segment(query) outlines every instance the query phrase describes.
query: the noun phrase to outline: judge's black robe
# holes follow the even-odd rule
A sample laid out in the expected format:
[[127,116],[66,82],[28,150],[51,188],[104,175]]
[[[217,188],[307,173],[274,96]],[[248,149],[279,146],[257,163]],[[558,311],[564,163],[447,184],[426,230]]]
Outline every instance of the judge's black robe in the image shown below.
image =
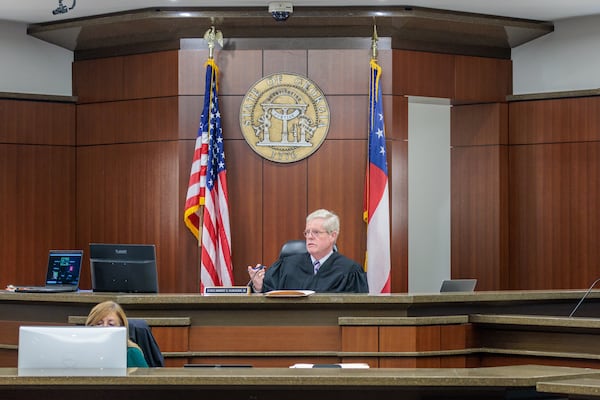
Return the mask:
[[324,293],[346,292],[355,293],[368,293],[368,285],[366,275],[361,266],[352,260],[336,252],[332,253],[315,275],[310,255],[306,253],[292,255],[278,259],[266,272],[263,283],[263,292],[274,290],[311,290]]

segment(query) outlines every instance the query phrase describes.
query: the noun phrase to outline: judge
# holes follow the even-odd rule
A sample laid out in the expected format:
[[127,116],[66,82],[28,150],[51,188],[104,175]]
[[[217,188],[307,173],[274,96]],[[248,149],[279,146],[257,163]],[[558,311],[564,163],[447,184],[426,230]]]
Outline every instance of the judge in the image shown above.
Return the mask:
[[306,253],[290,255],[279,259],[265,271],[258,263],[256,267],[248,266],[248,271],[250,278],[250,284],[255,292],[266,292],[274,290],[313,290],[317,292],[337,293],[341,292],[360,293],[368,293],[368,285],[365,272],[359,264],[334,250],[334,246],[338,237],[340,224],[338,216],[328,210],[320,209],[308,215],[304,232],[307,249]]

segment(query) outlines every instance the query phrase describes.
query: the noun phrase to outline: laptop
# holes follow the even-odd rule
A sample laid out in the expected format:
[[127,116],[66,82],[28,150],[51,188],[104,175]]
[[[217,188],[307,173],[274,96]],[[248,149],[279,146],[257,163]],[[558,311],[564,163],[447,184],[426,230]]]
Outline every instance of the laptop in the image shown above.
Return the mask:
[[25,293],[45,293],[72,292],[78,290],[83,254],[83,250],[50,250],[49,255],[45,282],[45,286],[15,286],[14,291]]
[[470,292],[474,291],[478,279],[453,279],[451,280],[443,280],[440,290],[441,293],[446,292]]
[[18,344],[18,376],[127,376],[127,331],[125,327],[53,326],[20,326]]

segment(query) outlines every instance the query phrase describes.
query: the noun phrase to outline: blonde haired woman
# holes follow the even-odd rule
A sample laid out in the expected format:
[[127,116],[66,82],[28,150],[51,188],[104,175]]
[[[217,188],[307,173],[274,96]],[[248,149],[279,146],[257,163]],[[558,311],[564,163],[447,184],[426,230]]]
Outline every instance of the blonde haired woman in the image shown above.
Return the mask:
[[[96,305],[90,312],[85,323],[86,326],[97,326],[101,327],[118,326],[125,326],[129,331],[129,324],[125,313],[121,306],[117,303],[112,301],[106,301]],[[145,360],[143,352],[138,345],[128,338],[127,351],[127,367],[143,367],[147,369],[148,365]]]

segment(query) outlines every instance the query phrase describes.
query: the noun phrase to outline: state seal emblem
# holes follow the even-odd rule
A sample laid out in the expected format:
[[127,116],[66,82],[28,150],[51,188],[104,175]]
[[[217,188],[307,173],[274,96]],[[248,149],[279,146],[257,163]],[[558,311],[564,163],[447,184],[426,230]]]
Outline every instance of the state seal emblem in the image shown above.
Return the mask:
[[240,110],[240,124],[243,136],[252,149],[262,157],[275,162],[288,163],[299,161],[309,156],[317,150],[327,136],[330,122],[330,112],[325,96],[316,84],[307,78],[297,74],[281,73],[276,73],[263,78],[253,85],[243,98]]

